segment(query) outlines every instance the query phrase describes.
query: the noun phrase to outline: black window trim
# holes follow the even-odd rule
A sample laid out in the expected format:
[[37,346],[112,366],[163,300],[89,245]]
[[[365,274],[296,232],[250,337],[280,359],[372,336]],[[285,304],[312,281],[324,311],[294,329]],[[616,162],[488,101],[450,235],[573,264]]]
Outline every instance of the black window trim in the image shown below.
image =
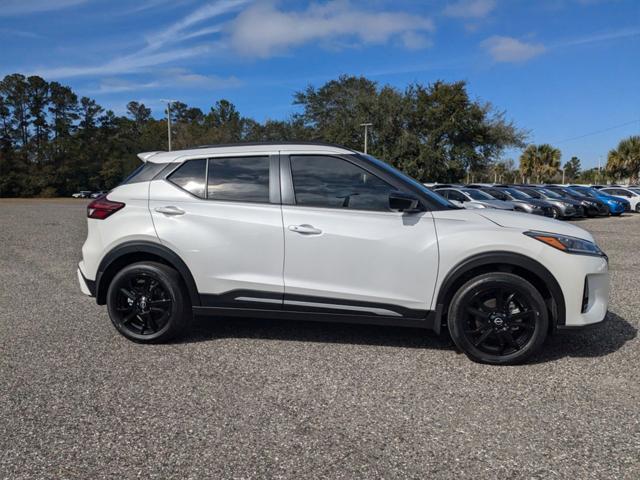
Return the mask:
[[[318,152],[288,152],[285,154],[281,154],[280,159],[281,171],[280,178],[282,194],[282,205],[295,206],[301,208],[306,208],[348,212],[358,212],[379,213],[397,215],[402,215],[405,213],[388,210],[373,210],[367,209],[320,206],[297,205],[293,183],[291,163],[291,157],[316,157],[321,156],[334,158],[345,161],[364,170],[378,179],[384,182],[398,191],[416,193],[403,182],[389,173],[377,168],[365,159],[356,154],[352,155]],[[429,207],[425,205],[422,195],[417,195],[420,199],[420,206],[425,211],[429,211]]]
[[[248,152],[244,154],[222,155],[199,157],[188,157],[181,161],[173,163],[176,166],[168,171],[165,169],[161,172],[167,172],[163,175],[162,179],[196,199],[204,201],[263,205],[280,204],[280,196],[279,161],[279,154],[270,153]],[[242,158],[247,158],[249,157],[266,157],[269,162],[269,201],[255,201],[239,200],[219,199],[209,198],[208,193],[208,183],[209,161],[217,159]],[[205,160],[205,182],[204,186],[205,192],[205,197],[198,196],[171,181],[170,177],[185,164],[189,161]]]

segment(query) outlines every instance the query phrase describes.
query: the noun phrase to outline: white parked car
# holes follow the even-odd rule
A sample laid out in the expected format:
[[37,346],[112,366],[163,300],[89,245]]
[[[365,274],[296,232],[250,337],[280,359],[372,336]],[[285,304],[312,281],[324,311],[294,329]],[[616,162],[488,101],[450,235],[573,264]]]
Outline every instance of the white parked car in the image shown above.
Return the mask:
[[635,212],[640,213],[640,188],[630,187],[621,187],[617,186],[615,187],[605,187],[600,189],[600,191],[613,196],[620,197],[630,202],[630,209]]
[[460,209],[384,162],[350,149],[322,144],[248,144],[140,154],[145,163],[122,184],[88,206],[88,233],[77,272],[81,290],[106,306],[116,330],[136,342],[163,342],[184,331],[193,314],[260,317],[394,325],[449,331],[456,345],[473,360],[494,364],[520,363],[540,347],[550,331],[599,323],[606,315],[609,283],[607,258],[586,230],[550,219],[491,209],[473,210]]

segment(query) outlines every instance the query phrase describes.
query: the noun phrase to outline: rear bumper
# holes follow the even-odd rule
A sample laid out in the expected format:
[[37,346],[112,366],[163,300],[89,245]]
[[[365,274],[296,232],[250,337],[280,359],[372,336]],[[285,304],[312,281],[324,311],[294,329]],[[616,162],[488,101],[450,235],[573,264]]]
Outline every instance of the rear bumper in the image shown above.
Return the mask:
[[96,288],[95,286],[95,282],[86,278],[83,273],[79,263],[77,270],[77,274],[78,280],[80,287],[82,293],[88,296],[95,297],[95,292]]

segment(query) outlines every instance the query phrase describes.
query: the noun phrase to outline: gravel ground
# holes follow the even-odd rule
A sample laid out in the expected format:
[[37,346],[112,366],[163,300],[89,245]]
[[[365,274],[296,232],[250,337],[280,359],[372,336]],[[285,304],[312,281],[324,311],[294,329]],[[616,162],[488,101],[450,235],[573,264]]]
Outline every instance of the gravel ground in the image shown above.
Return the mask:
[[474,364],[434,335],[410,329],[260,320],[198,320],[189,339],[169,345],[143,346],[127,341],[113,330],[105,309],[80,293],[74,271],[86,233],[83,202],[44,201],[0,201],[0,478],[297,478],[353,479],[358,478],[640,478],[640,346],[636,335],[640,317],[640,215],[575,222],[593,232],[611,259],[612,289],[609,322],[593,330],[552,337],[530,364],[516,367],[492,367]]

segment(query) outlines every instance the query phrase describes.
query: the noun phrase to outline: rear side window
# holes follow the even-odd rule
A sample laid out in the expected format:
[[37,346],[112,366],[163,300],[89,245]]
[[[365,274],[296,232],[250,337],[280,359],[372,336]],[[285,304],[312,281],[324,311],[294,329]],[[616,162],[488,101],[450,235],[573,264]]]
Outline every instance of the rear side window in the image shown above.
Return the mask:
[[167,165],[166,163],[159,163],[145,162],[136,168],[120,185],[142,182],[149,181],[153,179],[160,171],[164,169]]
[[173,183],[181,188],[198,197],[205,198],[206,166],[206,159],[198,159],[184,162],[175,172],[170,175],[168,179]]
[[215,158],[209,159],[208,180],[207,190],[209,199],[246,202],[269,202],[269,156],[257,156],[255,157],[243,157]]
[[292,177],[297,205],[304,206],[330,208],[341,208],[380,211],[389,211],[389,193],[395,189],[369,172],[349,162],[335,157],[313,156],[291,156]]

